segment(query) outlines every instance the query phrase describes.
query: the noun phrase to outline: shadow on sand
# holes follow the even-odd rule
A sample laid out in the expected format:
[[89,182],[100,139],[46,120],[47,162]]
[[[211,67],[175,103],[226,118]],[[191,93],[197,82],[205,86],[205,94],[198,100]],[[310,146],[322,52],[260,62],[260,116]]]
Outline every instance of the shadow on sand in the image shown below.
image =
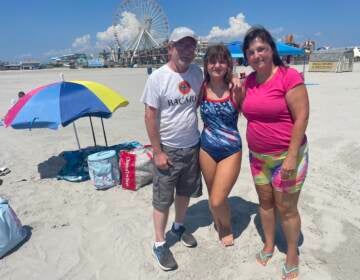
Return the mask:
[[54,178],[56,178],[60,171],[66,163],[66,162],[61,153],[57,156],[51,156],[50,158],[43,162],[38,164],[38,170],[41,179]]
[[[254,223],[257,230],[262,241],[265,241],[264,235],[260,220],[260,217],[258,213],[258,204],[248,201],[236,196],[229,197],[229,202],[231,209],[233,233],[235,239],[239,237],[248,226],[251,220],[251,216],[255,214]],[[188,232],[193,233],[201,227],[209,227],[213,222],[212,216],[209,210],[208,204],[208,200],[202,200],[188,207],[185,223],[186,228]],[[287,250],[287,245],[285,236],[282,230],[279,218],[277,218],[275,237],[275,245],[280,252],[286,254]],[[169,230],[166,234],[166,239],[169,247],[173,246],[177,241]],[[298,246],[299,247],[304,243],[304,237],[301,231]]]
[[[277,215],[276,223],[275,236],[275,245],[278,250],[283,253],[286,254],[287,250],[287,244],[284,232],[283,232],[280,221],[279,215]],[[260,217],[258,213],[254,218],[254,223],[263,243],[265,242],[265,239],[263,229],[261,225]],[[301,231],[298,243],[298,247],[302,246],[304,242],[304,237],[302,233]],[[300,254],[299,251],[298,249],[298,254]]]
[[[234,196],[229,198],[229,202],[231,210],[232,216],[232,223],[234,238],[239,237],[242,233],[248,226],[251,220],[251,215],[256,214],[258,205],[252,202],[247,201],[239,197]],[[199,227],[209,227],[213,221],[212,216],[209,210],[208,204],[208,200],[202,200],[188,207],[185,223],[188,232],[192,233],[196,231]],[[166,234],[166,239],[169,247],[173,246],[177,241],[172,234],[168,231]]]

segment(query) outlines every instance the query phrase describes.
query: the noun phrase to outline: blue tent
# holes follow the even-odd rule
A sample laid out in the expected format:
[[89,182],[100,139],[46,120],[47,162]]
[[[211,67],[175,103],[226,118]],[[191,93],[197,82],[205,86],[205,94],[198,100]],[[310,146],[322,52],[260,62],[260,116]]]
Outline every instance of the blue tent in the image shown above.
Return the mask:
[[[304,55],[304,50],[302,49],[290,46],[284,43],[276,43],[277,49],[280,56],[291,55],[293,56]],[[235,41],[228,44],[227,45],[228,48],[233,58],[243,58],[244,56],[242,50],[242,42],[240,41]]]
[[300,56],[305,54],[305,53],[304,49],[297,48],[292,46],[288,45],[287,44],[278,42],[277,44],[276,42],[277,49],[280,56],[290,55],[295,56]]
[[235,58],[243,58],[244,56],[242,50],[242,42],[240,41],[235,41],[227,44],[227,48],[228,48],[230,52],[232,57]]

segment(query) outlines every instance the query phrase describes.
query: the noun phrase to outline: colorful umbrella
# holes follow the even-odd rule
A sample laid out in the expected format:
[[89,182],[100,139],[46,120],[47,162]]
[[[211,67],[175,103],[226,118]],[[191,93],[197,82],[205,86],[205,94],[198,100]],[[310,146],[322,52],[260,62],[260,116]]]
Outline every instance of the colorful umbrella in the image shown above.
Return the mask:
[[[111,89],[99,83],[88,81],[63,81],[41,86],[29,92],[23,97],[10,109],[5,117],[4,122],[6,127],[10,126],[16,129],[35,128],[45,128],[56,129],[60,126],[66,126],[79,118],[87,116],[92,116],[104,118],[109,118],[116,109],[127,105],[128,101]],[[77,135],[75,126],[74,126],[76,137]],[[94,141],[96,146],[95,138],[93,132]]]
[[15,129],[32,128],[44,128],[57,129],[60,125],[66,126],[77,119],[86,116],[93,116],[107,118],[118,108],[128,104],[127,100],[109,88],[98,83],[87,81],[63,81],[39,87],[29,92],[12,107],[7,114],[4,121],[6,127],[11,125]]

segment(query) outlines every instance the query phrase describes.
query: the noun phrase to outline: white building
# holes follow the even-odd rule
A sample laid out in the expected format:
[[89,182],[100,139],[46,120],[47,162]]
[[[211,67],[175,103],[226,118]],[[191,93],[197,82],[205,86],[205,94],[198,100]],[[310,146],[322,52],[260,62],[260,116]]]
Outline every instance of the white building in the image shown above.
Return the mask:
[[354,55],[354,61],[360,61],[360,48],[358,47],[354,47],[353,51]]

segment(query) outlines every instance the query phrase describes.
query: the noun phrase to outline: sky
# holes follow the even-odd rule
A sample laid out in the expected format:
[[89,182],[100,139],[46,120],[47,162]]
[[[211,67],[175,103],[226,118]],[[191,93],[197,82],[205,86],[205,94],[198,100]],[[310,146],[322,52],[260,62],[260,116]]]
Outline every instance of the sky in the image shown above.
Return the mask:
[[[327,1],[305,0],[300,1],[270,0],[216,0],[127,0],[125,1],[142,2],[145,6],[147,1],[156,1],[161,7],[168,20],[169,31],[178,26],[187,26],[191,28],[202,38],[212,41],[230,42],[236,40],[242,40],[247,29],[254,25],[261,25],[268,29],[277,41],[283,40],[285,35],[292,34],[296,43],[302,44],[305,40],[314,40],[317,47],[325,46],[336,47],[360,46],[360,21],[359,17],[360,1],[356,0],[341,1],[337,0]],[[118,8],[125,4],[123,0],[0,0],[0,60],[13,62],[17,61],[36,60],[45,61],[51,57],[76,52],[97,53],[101,50],[115,45],[113,23],[115,23],[120,43],[124,45],[134,39],[138,30],[139,22],[134,11],[117,15]]]

